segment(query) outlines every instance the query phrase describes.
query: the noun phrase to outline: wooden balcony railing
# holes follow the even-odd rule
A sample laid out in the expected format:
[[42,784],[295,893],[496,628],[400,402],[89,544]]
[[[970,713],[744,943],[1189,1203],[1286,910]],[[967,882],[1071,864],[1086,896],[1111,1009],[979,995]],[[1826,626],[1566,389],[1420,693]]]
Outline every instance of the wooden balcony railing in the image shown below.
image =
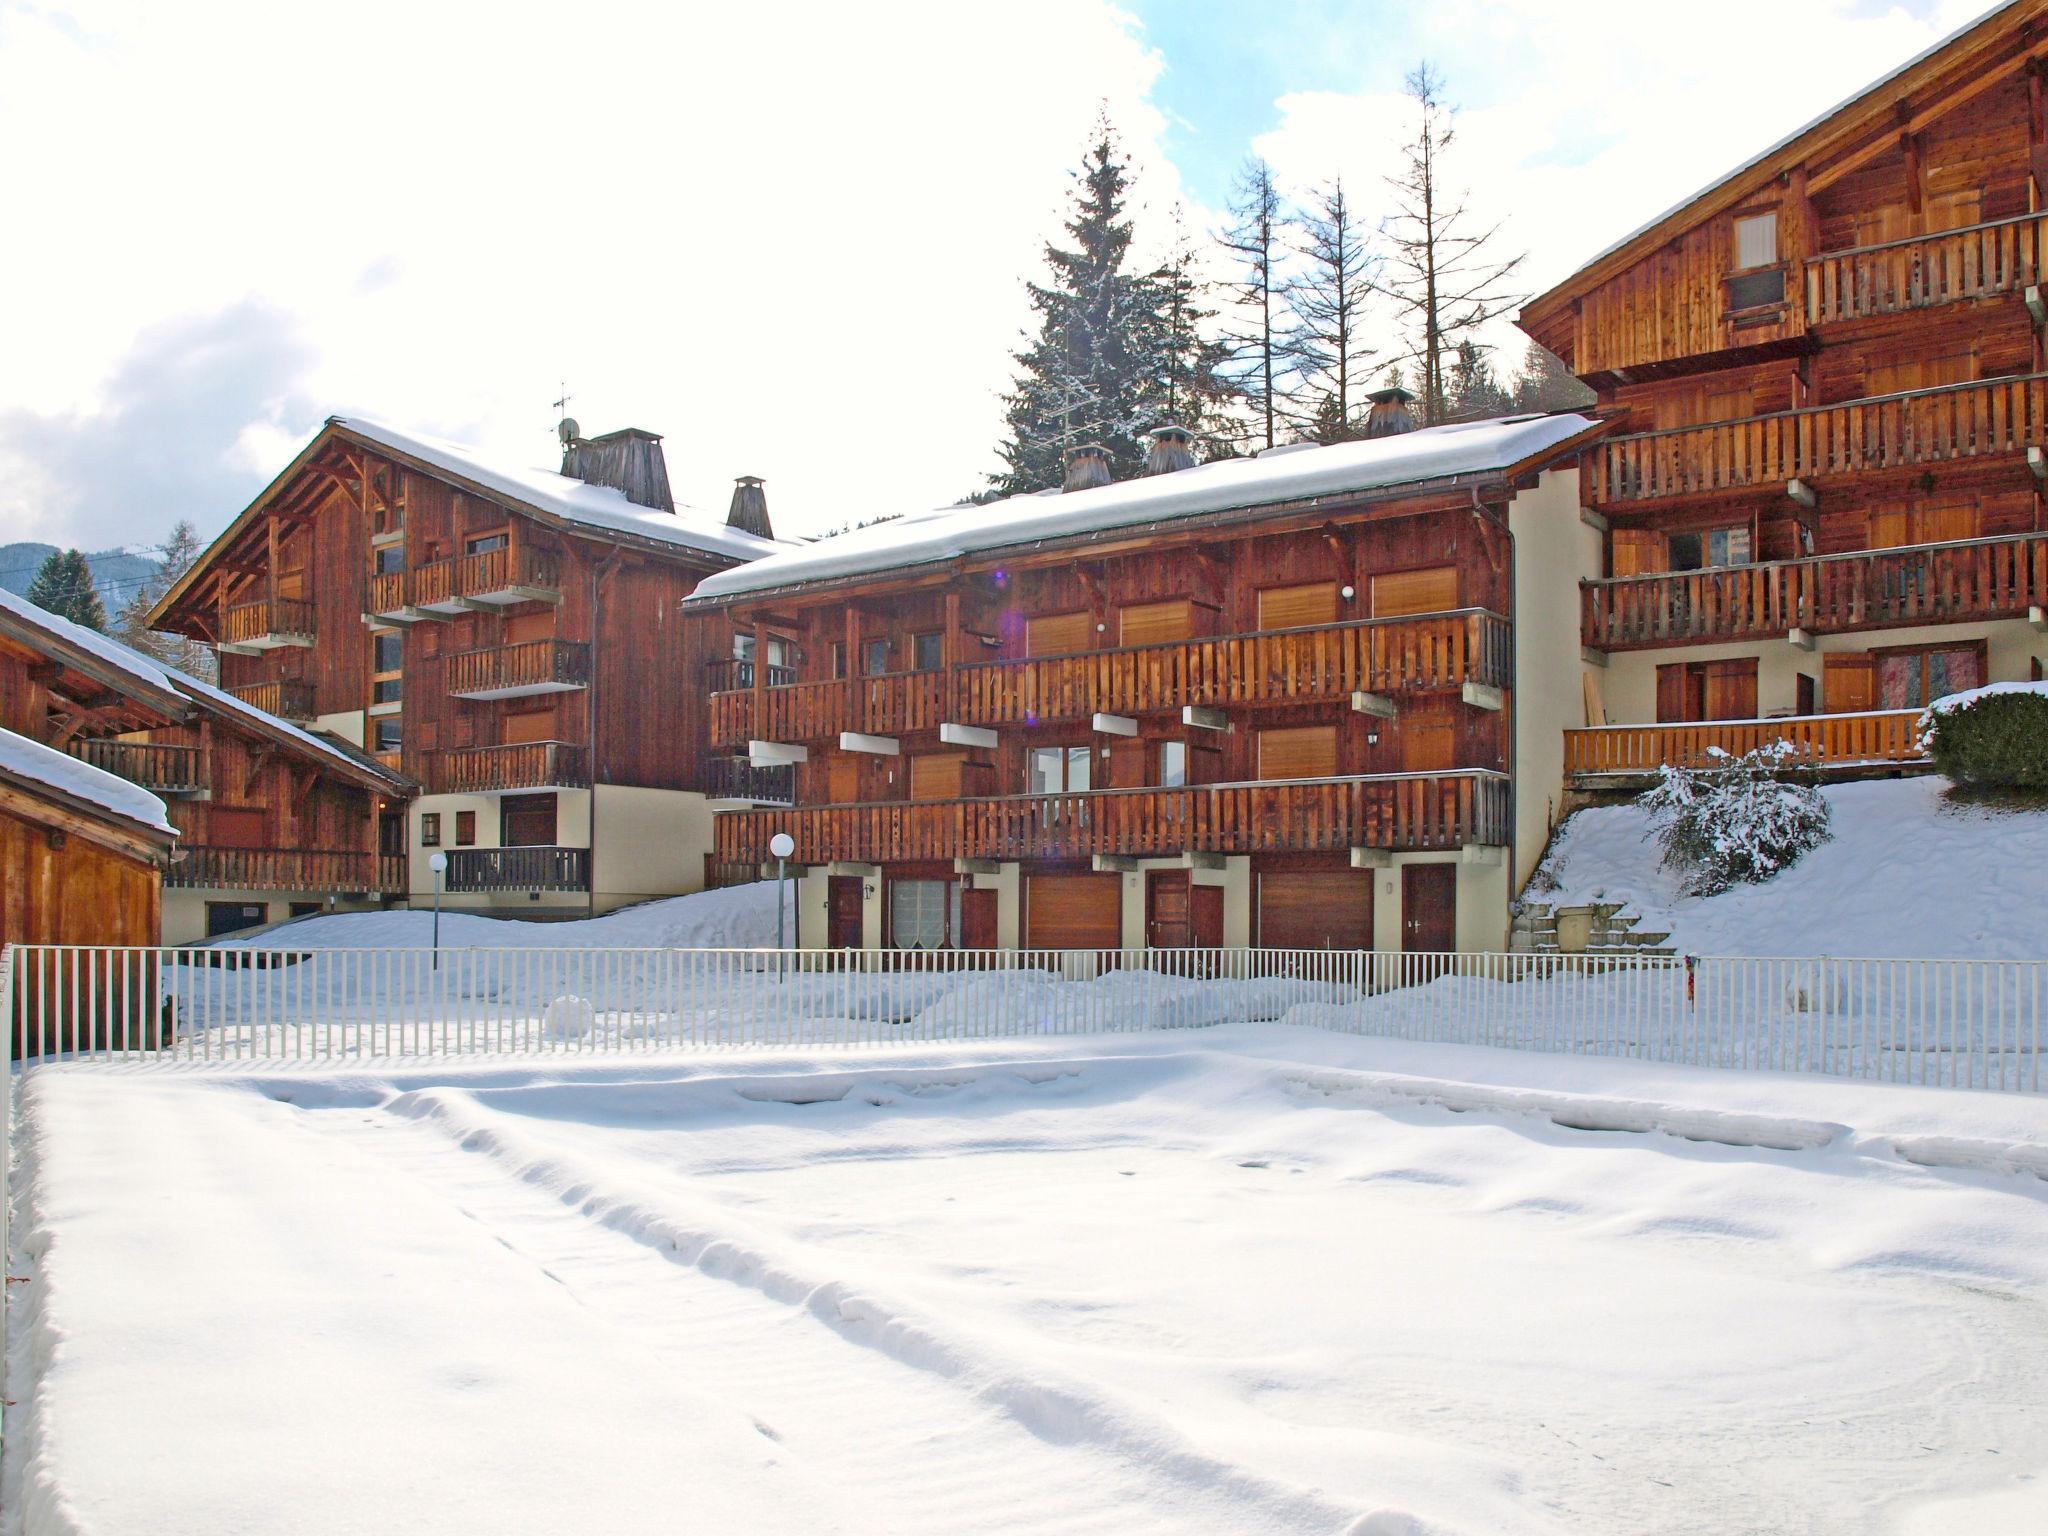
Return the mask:
[[1958,229],[1823,254],[1808,260],[1805,267],[1807,322],[1817,325],[2020,292],[2041,280],[2044,248],[2048,248],[2048,215],[2030,213]]
[[372,574],[366,581],[363,611],[371,616],[401,615],[407,612],[409,605],[410,572],[401,570]]
[[436,754],[435,787],[437,793],[481,793],[550,788],[580,788],[589,786],[587,754],[582,745],[555,741],[534,742],[444,750]]
[[450,849],[444,887],[450,892],[515,891],[588,891],[590,884],[590,857],[588,849],[550,846]]
[[785,830],[796,840],[795,862],[926,860],[971,857],[1005,859],[1082,859],[1098,854],[1162,856],[1186,852],[1329,851],[1361,846],[1405,850],[1455,848],[1467,843],[1502,845],[1508,840],[1507,780],[1497,772],[1467,771],[1238,783],[921,802],[898,802],[719,812],[714,818],[715,857],[722,862],[757,863],[766,858],[770,837]]
[[1795,627],[1817,633],[2025,617],[2033,607],[2048,605],[2048,534],[2036,533],[1581,583],[1582,643],[1595,650],[1618,650],[1786,634]]
[[1709,767],[1714,761],[1714,749],[1734,756],[1784,740],[1796,749],[1786,766],[1817,770],[1925,761],[1927,755],[1917,728],[1922,711],[1913,709],[1754,720],[1604,726],[1564,730],[1565,772],[1574,779],[1650,777],[1662,766]]
[[745,756],[706,757],[700,765],[699,790],[709,798],[735,800],[786,806],[794,803],[794,766],[786,764],[755,765]]
[[2042,442],[2048,414],[2048,374],[2030,374],[1922,389],[1711,424],[1606,439],[1588,451],[1593,504],[1611,506],[1656,499],[1763,488],[1782,490],[1788,481],[2021,453]]
[[444,659],[444,689],[452,696],[482,699],[514,697],[587,688],[590,678],[590,647],[584,643],[546,639],[449,654]]
[[352,894],[400,892],[406,889],[404,857],[353,850],[319,850],[223,847],[198,845],[181,847],[182,857],[175,859],[164,876],[166,887]]
[[283,643],[310,644],[316,633],[316,609],[310,601],[286,598],[269,598],[230,606],[226,618],[226,643],[258,647]]
[[229,690],[234,696],[250,706],[286,720],[301,721],[313,719],[315,715],[313,689],[309,682],[286,679],[242,685]]
[[[1393,692],[1458,688],[1468,681],[1502,688],[1510,682],[1509,624],[1487,610],[1467,609],[1443,613],[1224,636],[959,666],[953,673],[954,722],[985,726],[1085,719],[1097,712],[1132,715],[1196,705],[1288,704],[1343,697],[1354,691]],[[766,726],[756,728],[752,692],[717,693],[712,700],[712,738],[725,744],[753,738],[794,742],[829,740],[845,729],[886,735],[933,727],[948,718],[944,671],[795,684],[765,690]]]
[[[727,657],[708,662],[705,667],[707,692],[716,693],[753,689],[755,682],[755,664],[753,660]],[[797,682],[797,670],[790,665],[769,663],[763,681],[766,687],[781,687]]]
[[67,744],[67,750],[73,757],[155,793],[173,795],[198,793],[208,788],[205,759],[199,746],[128,742],[116,740],[87,740],[75,738]]
[[454,576],[457,595],[477,601],[506,603],[526,600],[534,596],[558,594],[560,583],[559,564],[553,555],[522,545],[461,556]]

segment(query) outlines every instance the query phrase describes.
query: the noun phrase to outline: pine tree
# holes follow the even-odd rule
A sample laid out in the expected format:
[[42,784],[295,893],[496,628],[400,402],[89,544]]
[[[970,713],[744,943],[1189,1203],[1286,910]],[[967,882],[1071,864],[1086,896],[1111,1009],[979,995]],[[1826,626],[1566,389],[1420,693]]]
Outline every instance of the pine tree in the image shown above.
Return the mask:
[[1596,402],[1595,392],[1582,383],[1556,355],[1538,343],[1530,342],[1514,387],[1514,408],[1519,411],[1548,411],[1585,409]]
[[158,660],[209,682],[214,676],[214,655],[208,647],[187,637],[149,629],[145,620],[150,611],[196,560],[203,548],[189,519],[179,519],[163,545],[160,566],[116,613],[114,634],[121,642]]
[[1204,286],[1196,272],[1196,253],[1175,210],[1176,239],[1172,254],[1157,276],[1163,297],[1161,313],[1164,326],[1162,360],[1165,419],[1186,429],[1202,446],[1204,459],[1225,453],[1238,428],[1227,412],[1236,392],[1223,374],[1228,360],[1227,347],[1211,333],[1216,313],[1205,304]]
[[1005,401],[1006,437],[997,450],[1006,467],[990,483],[1006,495],[1055,487],[1061,483],[1063,451],[1076,444],[1098,442],[1108,451],[1114,477],[1123,478],[1141,469],[1146,447],[1143,434],[1165,415],[1163,352],[1166,294],[1157,274],[1128,271],[1133,229],[1124,212],[1129,185],[1128,168],[1107,116],[1099,119],[1079,174],[1071,214],[1064,224],[1071,247],[1048,243],[1044,254],[1051,281],[1026,284],[1039,330],[1014,358],[1020,370]]
[[1409,73],[1405,87],[1417,110],[1416,135],[1406,147],[1407,165],[1399,175],[1388,178],[1397,206],[1385,229],[1390,259],[1373,289],[1392,301],[1400,318],[1404,344],[1403,358],[1414,363],[1425,422],[1443,421],[1448,401],[1449,367],[1459,342],[1522,301],[1510,285],[1523,256],[1500,257],[1495,241],[1499,225],[1473,232],[1474,222],[1464,198],[1446,188],[1444,158],[1455,141],[1454,110],[1443,101],[1443,79],[1425,62]]
[[1234,271],[1224,287],[1231,303],[1223,336],[1227,359],[1224,374],[1252,411],[1255,425],[1251,437],[1257,447],[1273,447],[1279,442],[1278,429],[1291,403],[1288,397],[1295,357],[1286,328],[1285,284],[1280,269],[1284,256],[1284,213],[1269,165],[1255,156],[1245,163],[1229,208],[1231,222],[1218,238]]
[[94,585],[92,574],[84,555],[77,549],[54,550],[41,564],[31,582],[27,595],[29,601],[46,610],[104,634],[107,621],[102,603]]
[[1509,414],[1513,400],[1497,379],[1484,349],[1468,336],[1458,344],[1455,357],[1447,376],[1443,420],[1450,421],[1487,419]]
[[1339,178],[1312,194],[1311,205],[1297,217],[1300,253],[1308,267],[1287,288],[1294,322],[1291,346],[1304,381],[1303,394],[1314,403],[1311,413],[1300,423],[1312,440],[1326,444],[1350,439],[1362,433],[1362,416],[1355,415],[1365,392],[1366,371],[1376,351],[1364,339],[1364,313],[1370,296],[1373,268],[1358,221]]

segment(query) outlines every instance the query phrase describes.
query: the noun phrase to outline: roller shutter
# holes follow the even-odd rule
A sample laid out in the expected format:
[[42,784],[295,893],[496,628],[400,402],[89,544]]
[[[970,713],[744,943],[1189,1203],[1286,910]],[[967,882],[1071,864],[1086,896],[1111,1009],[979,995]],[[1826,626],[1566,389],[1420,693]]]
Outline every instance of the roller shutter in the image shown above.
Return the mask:
[[1031,875],[1025,879],[1025,947],[1035,949],[1105,949],[1121,947],[1121,877],[1113,873]]
[[1119,645],[1124,646],[1163,644],[1188,638],[1193,632],[1191,603],[1185,598],[1169,601],[1127,605],[1119,609]]
[[1371,583],[1372,617],[1379,618],[1447,611],[1458,607],[1457,569],[1453,566],[1444,566],[1374,576]]
[[1261,873],[1258,878],[1258,942],[1261,947],[1288,949],[1370,949],[1372,945],[1372,876],[1370,872],[1337,870],[1322,872]]
[[1263,589],[1258,592],[1258,629],[1269,630],[1332,624],[1338,621],[1338,591],[1335,583],[1316,583]]
[[1085,611],[1036,617],[1026,621],[1026,649],[1029,656],[1057,655],[1090,649],[1094,642],[1093,616]]
[[1258,733],[1257,776],[1263,780],[1333,777],[1338,773],[1336,726],[1325,725],[1262,730]]

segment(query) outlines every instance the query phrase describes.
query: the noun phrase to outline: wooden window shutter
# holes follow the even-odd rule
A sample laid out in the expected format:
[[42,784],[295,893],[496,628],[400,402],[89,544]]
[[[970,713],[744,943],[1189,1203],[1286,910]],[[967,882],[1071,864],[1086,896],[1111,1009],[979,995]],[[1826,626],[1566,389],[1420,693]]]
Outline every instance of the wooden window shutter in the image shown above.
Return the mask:
[[1026,654],[1030,656],[1054,655],[1091,649],[1094,641],[1094,619],[1088,611],[1034,617],[1026,621]]
[[1756,718],[1758,666],[1755,657],[1707,663],[1704,669],[1704,714],[1708,720],[1747,720]]
[[1912,517],[1912,539],[1915,544],[1966,540],[1978,537],[1982,534],[1982,521],[1978,504],[1975,498],[1928,503],[1915,508]]
[[908,797],[912,800],[937,800],[958,798],[963,794],[962,777],[965,752],[916,754],[909,760]]
[[1823,656],[1822,708],[1827,713],[1861,712],[1875,708],[1876,692],[1875,656],[1866,652],[1828,653]]
[[1448,713],[1423,714],[1403,712],[1395,727],[1400,748],[1402,771],[1414,773],[1447,771],[1455,767],[1458,735],[1456,716]]
[[1188,638],[1193,632],[1191,603],[1185,598],[1124,606],[1119,611],[1119,646],[1131,646],[1170,643]]
[[1258,777],[1265,780],[1328,777],[1337,775],[1337,729],[1333,725],[1269,729],[1260,731],[1257,738]]
[[1458,582],[1456,566],[1442,566],[1373,576],[1371,584],[1372,617],[1379,618],[1447,611],[1458,607]]
[[506,715],[503,720],[502,741],[507,744],[527,743],[555,739],[556,725],[556,712],[551,709]]
[[1911,521],[1909,512],[1902,505],[1888,504],[1870,508],[1867,514],[1867,546],[1874,549],[1901,547],[1911,542]]
[[1669,568],[1663,537],[1655,531],[1639,529],[1613,529],[1611,536],[1611,576],[1618,578],[1658,573]]
[[1336,584],[1332,582],[1261,589],[1258,594],[1258,629],[1271,630],[1331,624],[1337,622],[1339,614],[1339,598]]
[[1682,663],[1659,665],[1656,670],[1656,715],[1659,723],[1680,722],[1689,719],[1687,692],[1687,667]]

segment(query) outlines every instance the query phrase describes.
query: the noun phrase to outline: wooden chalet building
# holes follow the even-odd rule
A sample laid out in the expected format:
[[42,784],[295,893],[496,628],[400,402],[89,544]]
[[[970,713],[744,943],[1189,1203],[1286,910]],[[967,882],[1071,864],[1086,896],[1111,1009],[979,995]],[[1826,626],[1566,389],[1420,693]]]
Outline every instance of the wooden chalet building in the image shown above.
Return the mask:
[[[1071,454],[1065,490],[889,521],[769,556],[705,580],[688,606],[722,620],[744,661],[724,668],[709,699],[712,747],[761,765],[794,764],[796,805],[720,810],[715,848],[740,878],[753,878],[776,832],[790,833],[803,877],[800,930],[806,945],[916,947],[1242,946],[1440,950],[1503,945],[1510,896],[1540,851],[1560,789],[1554,744],[1517,787],[1517,593],[1546,568],[1514,554],[1533,541],[1566,548],[1580,528],[1573,454],[1601,426],[1571,414],[1415,430],[1398,390],[1375,398],[1374,438],[1195,467],[1184,432],[1159,430],[1145,477],[1112,485],[1099,449]],[[1568,613],[1551,644],[1577,649]]]
[[1917,761],[1916,717],[1929,698],[1982,682],[2040,678],[2048,646],[2048,527],[2042,497],[2048,427],[2044,243],[2048,243],[2048,0],[2019,0],[1978,21],[1616,245],[1524,309],[1519,323],[1595,389],[1616,430],[1585,453],[1583,500],[1600,535],[1578,578],[1585,728],[1566,732],[1565,751],[1577,783],[1613,782],[1705,751],[1788,737],[1835,769]]
[[424,903],[436,891],[430,856],[446,853],[445,903],[530,916],[583,916],[637,900],[701,889],[709,843],[707,799],[735,769],[703,758],[705,666],[726,636],[680,607],[701,576],[776,550],[758,480],[743,480],[724,522],[675,509],[658,436],[632,429],[585,441],[566,423],[562,473],[494,465],[471,449],[354,418],[333,418],[166,595],[151,623],[214,645],[229,694],[352,747],[391,774],[406,800],[346,830],[347,847],[377,850],[379,894]]

